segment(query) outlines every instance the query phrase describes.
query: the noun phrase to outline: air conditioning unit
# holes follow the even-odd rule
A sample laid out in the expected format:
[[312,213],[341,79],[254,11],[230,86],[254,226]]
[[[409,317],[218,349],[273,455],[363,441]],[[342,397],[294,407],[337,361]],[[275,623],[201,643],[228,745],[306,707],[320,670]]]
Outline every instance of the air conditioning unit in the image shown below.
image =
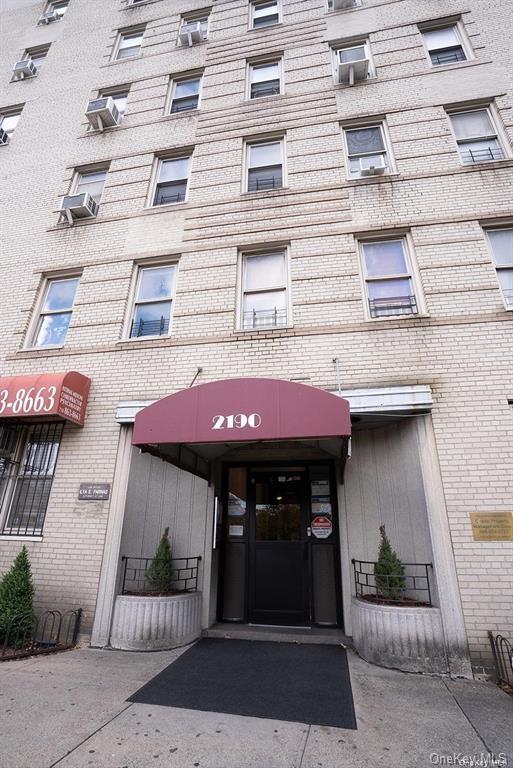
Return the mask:
[[355,82],[367,79],[369,68],[369,61],[367,58],[353,61],[345,62],[337,61],[337,75],[339,83],[347,83],[352,86]]
[[357,6],[358,5],[357,0],[333,0],[333,10],[347,10]]
[[385,172],[387,167],[386,165],[384,156],[379,156],[379,162],[373,165],[363,165],[367,162],[365,159],[361,158],[359,162],[360,166],[360,175],[364,176],[383,175]]
[[39,24],[48,24],[59,20],[60,16],[55,9],[50,9],[43,13],[39,20]]
[[4,145],[8,144],[10,139],[9,135],[4,129],[0,128],[0,145]]
[[93,197],[88,192],[72,195],[67,195],[62,198],[61,210],[70,225],[72,225],[74,220],[79,219],[93,218],[97,216],[99,205]]
[[201,25],[200,21],[194,21],[182,25],[180,29],[179,37],[181,45],[187,45],[191,46],[195,43],[201,42],[202,38]]
[[121,117],[118,109],[112,97],[107,96],[95,99],[89,102],[85,113],[88,120],[92,127],[101,131],[105,128],[119,125],[121,121]]
[[27,59],[16,62],[13,69],[14,79],[23,79],[29,77],[35,76],[37,73],[37,68],[31,58],[27,58]]

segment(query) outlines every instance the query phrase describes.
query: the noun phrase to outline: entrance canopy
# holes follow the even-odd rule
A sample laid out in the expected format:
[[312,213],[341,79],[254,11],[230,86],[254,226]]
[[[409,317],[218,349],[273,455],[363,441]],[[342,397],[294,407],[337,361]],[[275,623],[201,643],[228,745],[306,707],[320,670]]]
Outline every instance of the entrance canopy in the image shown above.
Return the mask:
[[84,422],[91,380],[80,373],[73,371],[62,373],[51,373],[6,377],[0,377],[0,419],[13,419],[17,420],[37,417],[46,419],[50,417],[64,419],[82,426]]
[[351,432],[349,405],[346,400],[317,388],[283,380],[260,378],[237,378],[203,384],[170,395],[146,407],[137,414],[134,427],[133,444],[168,461],[203,477],[208,477],[208,462],[220,456],[231,448],[251,442],[286,441],[314,441],[332,453],[338,445],[338,456],[343,455]]

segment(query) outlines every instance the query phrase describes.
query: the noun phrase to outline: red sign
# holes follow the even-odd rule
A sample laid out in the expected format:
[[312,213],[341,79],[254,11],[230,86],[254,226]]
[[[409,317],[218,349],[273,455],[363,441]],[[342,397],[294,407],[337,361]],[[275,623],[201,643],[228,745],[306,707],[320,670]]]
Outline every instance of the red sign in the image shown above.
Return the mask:
[[284,380],[260,378],[237,378],[217,381],[182,390],[160,400],[145,408],[136,416],[133,441],[136,445],[221,443],[259,440],[284,440],[350,436],[351,432],[349,405],[346,400],[318,388]]
[[311,527],[312,533],[316,538],[323,539],[327,538],[331,535],[332,531],[332,522],[330,518],[325,516],[316,516],[311,523]]
[[46,374],[26,376],[0,377],[0,419],[15,419],[38,416],[43,417],[57,416],[83,426],[91,380],[79,373],[72,371],[62,374]]

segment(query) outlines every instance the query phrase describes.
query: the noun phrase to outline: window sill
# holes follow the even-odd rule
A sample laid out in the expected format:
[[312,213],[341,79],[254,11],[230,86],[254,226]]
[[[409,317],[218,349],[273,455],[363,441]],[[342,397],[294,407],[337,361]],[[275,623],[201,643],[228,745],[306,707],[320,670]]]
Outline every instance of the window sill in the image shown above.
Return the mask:
[[287,331],[293,329],[293,324],[283,324],[285,325],[256,328],[241,328],[235,329],[234,333],[246,335],[247,334],[276,333],[282,331]]
[[285,92],[281,92],[277,94],[264,95],[256,97],[250,98],[245,98],[242,103],[249,105],[256,102],[260,102],[263,100],[277,100],[286,96]]
[[396,321],[400,320],[423,319],[427,319],[431,316],[427,313],[423,312],[417,312],[419,313],[403,314],[399,314],[380,317],[371,317],[367,316],[365,320],[372,323],[388,321],[398,322]]
[[475,59],[467,59],[467,60],[450,63],[446,64],[434,65],[429,62],[430,70],[437,71],[441,71],[452,70],[456,68],[464,68],[477,63]]
[[241,196],[250,196],[261,195],[265,196],[274,194],[278,194],[284,191],[289,191],[291,187],[287,186],[283,186],[275,189],[263,190],[256,190],[250,191],[244,190],[246,191],[241,192]]
[[30,535],[0,534],[0,540],[5,541],[22,541],[43,542],[43,535]]
[[19,350],[19,352],[42,352],[52,350],[58,350],[64,348],[64,343],[59,345],[55,345],[35,346],[26,346]]
[[374,183],[387,180],[393,181],[400,177],[400,175],[397,171],[392,173],[386,173],[379,175],[368,176],[362,177],[345,177],[348,182],[361,184]]
[[281,27],[283,27],[283,21],[279,21],[279,22],[267,25],[264,25],[259,27],[255,27],[249,26],[247,29],[248,32],[261,32],[266,31],[270,29],[275,29]]
[[172,334],[163,334],[159,335],[151,335],[134,337],[130,337],[119,339],[115,344],[124,344],[128,343],[131,344],[140,342],[145,341],[152,341],[169,339]]
[[182,201],[173,202],[159,205],[148,205],[144,206],[143,211],[146,212],[154,212],[160,210],[164,210],[172,208],[179,206],[183,206],[188,203],[187,199]]
[[157,122],[160,122],[172,119],[181,118],[186,117],[190,115],[196,116],[199,111],[199,108],[194,108],[196,109],[186,110],[181,112],[169,113],[158,118],[157,117]]
[[115,59],[110,61],[105,65],[104,66],[116,65],[124,63],[128,61],[132,61],[137,60],[143,58],[141,54],[137,54],[139,55],[124,58],[122,59]]

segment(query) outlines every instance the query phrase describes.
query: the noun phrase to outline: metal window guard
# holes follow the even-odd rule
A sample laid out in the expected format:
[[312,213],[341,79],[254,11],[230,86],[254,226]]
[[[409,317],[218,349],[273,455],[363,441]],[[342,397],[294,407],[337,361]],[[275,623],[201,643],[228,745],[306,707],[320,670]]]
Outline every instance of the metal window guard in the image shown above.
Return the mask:
[[171,113],[183,112],[184,111],[196,110],[198,103],[198,97],[187,97],[187,99],[182,100],[173,100],[171,109]]
[[248,185],[248,191],[256,191],[273,189],[282,188],[282,175],[281,173],[278,175],[274,175],[267,177],[263,177],[252,179],[250,178]]
[[253,310],[244,312],[244,329],[251,328],[276,327],[286,325],[287,321],[287,310],[274,308],[267,310]]
[[251,85],[251,98],[256,98],[262,96],[276,95],[280,93],[280,86],[279,81],[274,81],[270,82],[264,83],[259,84],[255,83]]
[[82,609],[74,609],[63,613],[57,610],[50,610],[46,611],[38,617],[29,612],[13,613],[5,623],[0,620],[0,661],[69,649],[76,645],[81,621]]
[[416,298],[413,294],[412,296],[389,297],[373,299],[369,299],[369,308],[371,317],[376,317],[389,315],[410,314],[417,314],[418,310],[417,305]]
[[453,49],[449,49],[438,53],[434,52],[430,53],[432,63],[439,65],[453,63],[461,61],[465,61],[467,57],[461,47],[456,47]]
[[462,153],[462,157],[465,163],[476,163],[504,159],[504,154],[501,148],[489,147],[481,150],[474,150],[468,149]]
[[[144,558],[128,556],[122,556],[122,570],[121,595],[142,593],[149,594],[153,592],[157,595],[158,591],[151,588],[146,575],[154,558]],[[196,592],[197,588],[199,564],[202,559],[201,555],[196,557],[172,558],[172,591],[177,592]]]
[[495,635],[489,630],[488,635],[492,651],[497,678],[498,682],[505,684],[513,688],[513,643],[503,636],[499,634]]
[[[356,596],[363,599],[367,596],[372,596],[377,602],[402,604],[414,601],[419,602],[428,607],[432,607],[432,590],[430,580],[429,571],[433,568],[432,563],[403,563],[405,571],[403,578],[404,584],[400,597],[396,599],[380,596],[374,573],[375,562],[352,559],[354,574]],[[391,586],[396,586],[394,581],[398,578],[397,574],[383,575],[378,578],[386,579],[391,582]]]
[[161,316],[160,320],[133,320],[130,333],[130,338],[146,336],[160,336],[168,333],[169,327],[169,319]]

